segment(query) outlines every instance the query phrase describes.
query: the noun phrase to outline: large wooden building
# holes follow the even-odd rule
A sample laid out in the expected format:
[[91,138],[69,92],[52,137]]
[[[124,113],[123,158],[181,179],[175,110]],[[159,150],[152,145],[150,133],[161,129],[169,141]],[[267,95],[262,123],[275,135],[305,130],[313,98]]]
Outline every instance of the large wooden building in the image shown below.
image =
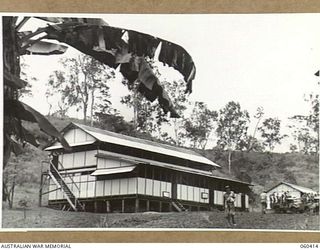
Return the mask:
[[72,151],[65,151],[60,143],[56,142],[44,150],[50,151],[50,167],[47,173],[49,177],[49,206],[78,211],[111,212],[123,212],[203,210],[222,207],[224,190],[225,186],[229,185],[236,193],[236,200],[235,204],[238,209],[247,210],[249,206],[249,200],[250,184],[243,182],[215,176],[215,169],[221,167],[208,159],[190,150],[123,135],[71,122],[62,132],[71,147]]

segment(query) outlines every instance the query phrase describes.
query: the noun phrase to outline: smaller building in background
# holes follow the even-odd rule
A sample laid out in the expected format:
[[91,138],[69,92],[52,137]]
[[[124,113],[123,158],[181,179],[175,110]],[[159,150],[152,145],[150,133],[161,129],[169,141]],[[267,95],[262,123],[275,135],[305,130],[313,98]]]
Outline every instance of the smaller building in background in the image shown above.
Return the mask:
[[312,196],[316,196],[317,192],[309,188],[304,187],[294,184],[284,182],[280,182],[280,183],[271,188],[266,192],[268,197],[267,202],[267,208],[270,209],[271,207],[271,203],[273,202],[273,198],[276,201],[281,198],[285,194],[286,196],[299,199],[299,198],[303,198],[304,195]]

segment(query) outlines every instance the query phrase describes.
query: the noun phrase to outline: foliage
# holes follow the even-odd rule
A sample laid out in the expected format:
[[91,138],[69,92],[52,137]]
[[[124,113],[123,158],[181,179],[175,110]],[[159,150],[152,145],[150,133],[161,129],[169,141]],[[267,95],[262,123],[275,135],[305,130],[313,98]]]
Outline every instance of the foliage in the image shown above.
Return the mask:
[[65,117],[67,112],[70,107],[76,107],[78,110],[83,109],[83,120],[86,121],[89,107],[90,107],[90,114],[91,120],[93,120],[94,110],[97,110],[96,101],[97,97],[103,100],[99,107],[105,112],[112,102],[108,101],[110,96],[109,91],[109,87],[106,85],[108,80],[114,77],[114,72],[98,61],[87,55],[80,55],[75,58],[64,58],[60,60],[60,64],[63,66],[63,70],[57,70],[52,73],[49,78],[47,96],[52,98],[55,101],[57,94],[61,97],[58,103],[59,110],[61,117]]
[[214,127],[214,123],[217,121],[218,113],[209,109],[205,103],[201,102],[195,102],[194,107],[191,114],[189,119],[184,119],[185,135],[188,139],[189,138],[192,143],[193,148],[198,148],[205,149],[207,142],[212,131]]
[[250,121],[249,113],[245,110],[241,110],[240,104],[233,101],[231,101],[226,104],[226,106],[219,111],[219,116],[217,128],[216,133],[218,137],[217,145],[222,149],[228,149],[228,164],[229,174],[231,171],[231,165],[232,159],[231,161],[232,150],[243,150],[247,143],[246,141],[248,137],[247,136],[248,125]]
[[310,110],[308,115],[296,115],[289,118],[292,122],[288,127],[292,129],[292,134],[294,139],[297,143],[298,150],[304,154],[308,154],[317,153],[319,150],[319,95],[309,94],[310,95],[304,99],[310,104]]
[[219,111],[219,115],[218,124],[216,132],[218,137],[218,146],[224,149],[242,150],[241,144],[245,139],[247,135],[248,125],[250,118],[249,113],[245,110],[241,110],[240,104],[232,101],[228,103],[227,102],[226,106]]
[[32,84],[34,84],[39,80],[35,77],[29,76],[28,72],[27,74],[29,67],[30,66],[23,62],[21,62],[20,68],[21,66],[20,78],[25,81],[26,81],[27,85],[23,88],[18,90],[18,97],[21,98],[27,96],[31,97],[32,96],[32,92],[31,87],[32,89]]
[[291,132],[293,139],[297,143],[291,146],[294,147],[289,149],[291,150],[294,148],[300,152],[304,153],[305,154],[310,154],[317,151],[316,150],[317,140],[312,130],[307,124],[306,120],[302,119],[300,119],[295,116],[295,117],[290,118],[291,122],[288,126],[291,130]]
[[[173,119],[169,119],[161,107],[158,103],[149,101],[138,91],[139,85],[139,80],[132,84],[125,80],[124,79],[123,84],[127,86],[131,94],[122,97],[121,102],[130,108],[133,108],[134,115],[133,122],[135,129],[139,132],[150,134],[159,139],[169,141],[177,145],[183,145],[183,133],[181,132],[183,124],[181,119],[177,118]],[[175,81],[169,82],[165,80],[161,81],[161,85],[167,91],[172,101],[173,109],[177,112],[179,116],[183,116],[183,113],[186,109],[187,99],[184,88],[185,82],[180,79]],[[158,67],[153,60],[148,60],[148,63],[154,73],[157,77],[161,77]],[[168,133],[163,131],[163,125],[170,125],[174,127],[174,134],[175,138],[171,138]]]
[[263,144],[268,147],[270,151],[273,151],[276,144],[280,144],[282,139],[288,136],[286,135],[281,135],[280,132],[281,121],[277,118],[268,118],[263,121],[262,126],[257,129],[261,132],[261,136],[264,140]]
[[250,150],[259,151],[263,151],[263,149],[264,149],[262,145],[258,140],[256,137],[256,133],[259,127],[259,124],[264,114],[264,110],[263,107],[259,106],[257,109],[256,113],[254,116],[255,119],[257,119],[257,122],[254,129],[252,136],[248,136],[247,139],[247,143],[246,148],[247,146],[247,151],[252,151]]
[[104,129],[118,133],[125,134],[131,134],[134,130],[133,124],[125,121],[123,116],[121,116],[117,110],[113,110],[112,113],[96,112],[95,115],[97,119],[95,125],[102,129]]

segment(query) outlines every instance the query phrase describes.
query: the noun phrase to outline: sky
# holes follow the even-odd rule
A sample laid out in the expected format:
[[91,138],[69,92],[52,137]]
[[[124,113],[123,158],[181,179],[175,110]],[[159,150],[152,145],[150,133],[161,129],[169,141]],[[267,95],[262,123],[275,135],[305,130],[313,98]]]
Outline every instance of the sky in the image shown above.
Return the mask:
[[[304,100],[304,95],[310,93],[318,93],[319,89],[318,80],[314,74],[320,67],[320,36],[319,32],[320,14],[202,14],[192,15],[188,14],[170,15],[141,14],[137,15],[129,14],[110,14],[95,16],[102,18],[111,26],[126,28],[150,34],[165,39],[183,46],[193,58],[197,69],[196,77],[193,83],[193,92],[188,99],[192,101],[204,101],[210,109],[219,110],[229,101],[235,101],[240,103],[242,108],[250,113],[252,122],[257,107],[263,106],[265,114],[264,118],[276,117],[283,121],[284,126],[288,117],[298,114],[307,114],[310,106]],[[63,56],[24,56],[23,60],[30,66],[29,73],[40,80],[33,87],[33,98],[24,98],[24,101],[44,114],[48,113],[48,107],[44,94],[46,89],[45,85],[51,72],[59,67],[58,60]],[[118,102],[127,90],[116,80],[110,83],[113,106],[120,110],[121,114],[129,120],[132,116],[132,112]],[[181,78],[181,75],[172,69],[164,68],[162,74],[169,80]],[[32,18],[24,28],[26,30],[34,29],[46,23]],[[288,151],[288,141],[275,149],[280,152]],[[70,48],[64,56],[74,56],[78,52],[74,49]],[[282,133],[289,133],[288,129],[283,126]],[[81,113],[72,115],[81,118]],[[249,132],[254,129],[251,125]]]

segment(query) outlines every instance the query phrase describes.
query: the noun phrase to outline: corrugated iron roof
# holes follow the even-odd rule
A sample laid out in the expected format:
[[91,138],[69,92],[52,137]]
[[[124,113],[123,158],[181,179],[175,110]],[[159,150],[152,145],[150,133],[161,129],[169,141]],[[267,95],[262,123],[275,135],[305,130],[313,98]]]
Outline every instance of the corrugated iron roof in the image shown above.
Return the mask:
[[[221,167],[215,163],[201,155],[189,149],[182,148],[156,142],[138,138],[116,133],[109,131],[80,124],[76,123],[70,123],[64,130],[72,127],[72,125],[80,129],[89,134],[98,140],[104,142],[113,143],[119,145],[140,149],[152,152],[180,158],[216,167]],[[57,149],[57,146],[54,146],[44,149],[47,150]]]
[[156,161],[130,156],[124,156],[120,154],[109,152],[105,152],[101,153],[97,153],[96,157],[101,158],[105,158],[114,157],[121,158],[130,162],[137,164],[149,164],[155,166],[161,167],[178,171],[190,173],[205,176],[216,179],[225,180],[244,184],[248,185],[253,186],[253,184],[241,181],[223,177],[217,176],[215,176],[213,172],[207,171],[185,167],[177,165],[165,163],[161,163]]
[[309,188],[304,187],[289,183],[283,182],[282,183],[292,187],[293,188],[303,193],[315,193],[317,192]]
[[269,192],[273,189],[282,184],[284,184],[294,189],[300,191],[298,192],[307,193],[317,193],[317,192],[309,188],[303,187],[298,185],[285,182],[280,182],[280,183],[269,189],[267,192]]

